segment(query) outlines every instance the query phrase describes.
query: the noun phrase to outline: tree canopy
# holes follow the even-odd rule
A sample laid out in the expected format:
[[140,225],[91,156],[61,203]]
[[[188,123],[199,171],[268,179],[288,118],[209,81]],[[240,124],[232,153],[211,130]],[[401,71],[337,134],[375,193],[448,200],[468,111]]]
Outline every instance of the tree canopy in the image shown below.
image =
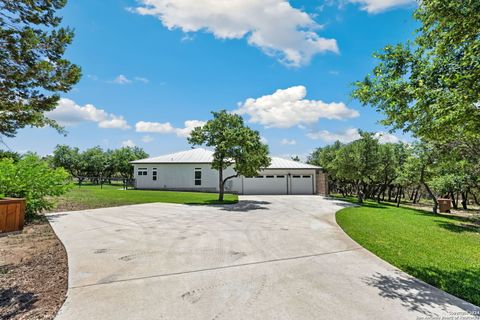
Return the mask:
[[86,179],[90,179],[94,183],[102,182],[100,180],[104,179],[121,178],[125,181],[133,179],[133,167],[129,162],[140,159],[147,158],[148,154],[142,149],[138,147],[125,147],[118,149],[105,151],[98,146],[87,149],[82,152],[77,148],[64,145],[57,145],[53,153],[52,164],[55,167],[61,167],[68,171],[80,184]]
[[48,125],[60,130],[62,129],[55,121],[46,117],[45,113],[52,110],[56,107],[60,97],[59,92],[68,92],[79,80],[82,72],[78,66],[63,58],[66,48],[72,41],[74,34],[72,29],[59,27],[62,20],[55,13],[66,5],[66,0],[51,0],[45,1],[17,0],[13,1],[1,0],[0,6],[0,134],[9,137],[15,136],[18,129],[28,126],[42,127]]
[[[259,133],[245,126],[243,118],[239,115],[235,114],[231,114],[224,110],[217,112],[212,112],[214,118],[208,121],[204,126],[195,128],[188,139],[189,143],[193,145],[205,145],[214,149],[212,168],[219,171],[219,201],[223,201],[225,182],[240,175],[247,177],[251,177],[257,175],[259,170],[269,166],[271,161],[267,145],[263,144]],[[223,177],[223,171],[229,167],[234,167],[235,175]]]
[[372,73],[354,84],[353,96],[365,104],[373,105],[386,116],[383,123],[394,128],[412,132],[415,136],[428,142],[465,144],[480,155],[480,2],[476,0],[431,0],[421,1],[414,15],[421,24],[414,41],[386,46],[381,52],[374,55],[379,61]]

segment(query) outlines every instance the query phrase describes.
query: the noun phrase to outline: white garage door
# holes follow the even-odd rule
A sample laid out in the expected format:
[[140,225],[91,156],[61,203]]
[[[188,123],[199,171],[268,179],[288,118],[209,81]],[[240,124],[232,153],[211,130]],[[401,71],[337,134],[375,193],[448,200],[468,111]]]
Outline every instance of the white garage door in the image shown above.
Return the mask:
[[313,175],[292,175],[291,178],[291,194],[303,195],[312,194],[313,194]]
[[287,194],[287,175],[263,175],[258,177],[248,178],[244,178],[243,183],[243,190],[244,194]]

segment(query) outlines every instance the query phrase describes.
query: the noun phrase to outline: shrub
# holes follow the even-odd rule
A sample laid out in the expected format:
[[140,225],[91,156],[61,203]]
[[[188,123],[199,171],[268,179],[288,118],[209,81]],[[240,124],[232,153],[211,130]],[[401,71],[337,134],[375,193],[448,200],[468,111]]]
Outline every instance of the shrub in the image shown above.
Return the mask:
[[72,186],[69,175],[63,168],[51,169],[45,161],[40,159],[37,155],[30,154],[25,156],[17,162],[7,158],[0,160],[0,193],[7,197],[13,197],[26,198],[27,203],[26,210],[26,219],[32,219],[37,214],[45,210],[51,209],[53,204],[49,198],[53,196],[60,196],[67,192]]

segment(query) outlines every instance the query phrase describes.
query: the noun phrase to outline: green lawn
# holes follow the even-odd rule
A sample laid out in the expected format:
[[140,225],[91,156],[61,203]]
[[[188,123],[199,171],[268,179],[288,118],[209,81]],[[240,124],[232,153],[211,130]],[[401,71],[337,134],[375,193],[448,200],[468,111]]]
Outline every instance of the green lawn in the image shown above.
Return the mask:
[[[218,200],[218,194],[209,193],[189,192],[158,191],[144,190],[122,190],[120,185],[104,185],[103,187],[90,185],[85,185],[81,187],[76,186],[68,193],[64,196],[56,200],[57,204],[55,211],[79,210],[126,205],[160,202],[198,205],[213,204],[219,204]],[[226,194],[224,204],[229,204],[236,203],[238,199],[237,195],[230,194]]]
[[466,218],[437,215],[423,211],[370,202],[366,202],[363,206],[347,208],[338,212],[336,216],[337,222],[347,234],[361,245],[378,256],[413,276],[465,300],[480,306],[480,227],[477,222]]

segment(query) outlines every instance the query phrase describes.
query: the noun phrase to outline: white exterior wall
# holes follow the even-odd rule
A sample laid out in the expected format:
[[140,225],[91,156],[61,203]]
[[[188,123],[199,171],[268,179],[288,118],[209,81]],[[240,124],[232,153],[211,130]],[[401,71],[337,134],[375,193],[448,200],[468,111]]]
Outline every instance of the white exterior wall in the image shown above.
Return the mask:
[[[218,191],[218,171],[211,169],[211,164],[134,164],[134,178],[136,181],[136,188],[141,189],[158,189],[181,190],[188,190],[209,191],[214,192]],[[202,173],[201,184],[200,186],[195,185],[195,168],[200,168]],[[233,179],[230,183],[232,191],[239,192],[240,184],[240,179]],[[224,177],[234,174],[233,169],[228,169],[224,171]],[[141,168],[147,169],[147,175],[138,175]],[[155,167],[157,170],[157,181],[153,180],[153,173]]]
[[[183,164],[134,164],[134,177],[136,180],[136,188],[141,189],[193,190],[212,192],[218,192],[218,171],[211,169],[211,164],[193,164],[195,163]],[[244,177],[234,178],[228,181],[225,187],[227,192],[235,192],[241,194],[315,194],[316,190],[316,169],[271,169],[259,172],[259,176],[264,176],[263,178],[246,178]],[[202,174],[202,183],[199,187],[195,185],[195,168],[201,168]],[[235,174],[233,169],[229,168],[223,172],[225,177]],[[145,168],[148,175],[138,175],[139,168]],[[157,168],[157,180],[153,181],[153,168]],[[267,178],[266,176],[273,176],[273,178]],[[303,176],[311,176],[307,179]],[[277,176],[284,176],[282,179]]]

